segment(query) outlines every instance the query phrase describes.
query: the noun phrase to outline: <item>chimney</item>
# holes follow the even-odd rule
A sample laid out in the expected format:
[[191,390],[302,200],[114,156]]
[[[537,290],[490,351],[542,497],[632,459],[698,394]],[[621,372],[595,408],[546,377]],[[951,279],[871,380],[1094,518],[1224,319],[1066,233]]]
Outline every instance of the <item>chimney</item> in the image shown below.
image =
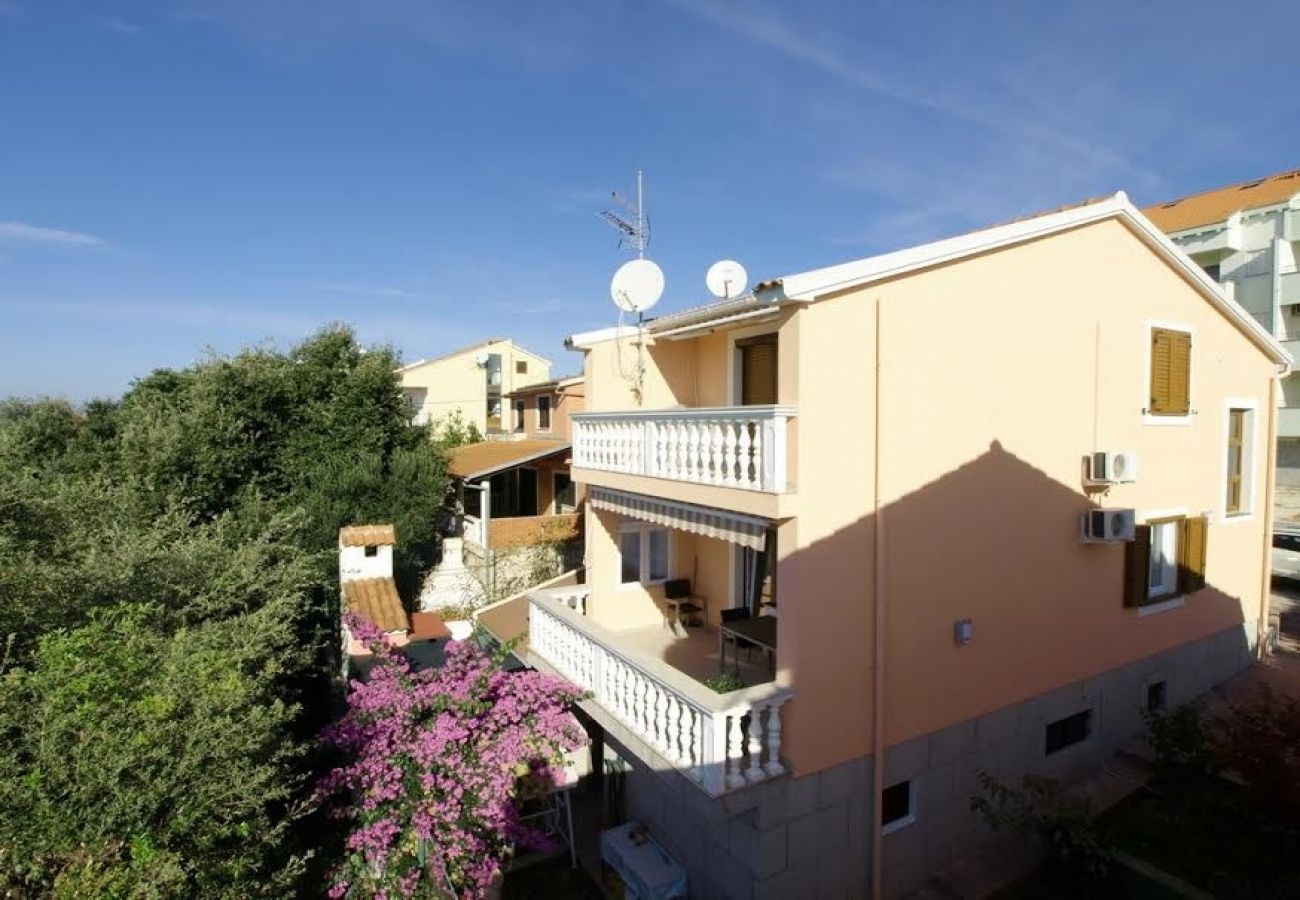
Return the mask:
[[393,548],[396,541],[394,525],[367,525],[342,527],[339,532],[339,575],[341,583],[358,579],[393,578]]

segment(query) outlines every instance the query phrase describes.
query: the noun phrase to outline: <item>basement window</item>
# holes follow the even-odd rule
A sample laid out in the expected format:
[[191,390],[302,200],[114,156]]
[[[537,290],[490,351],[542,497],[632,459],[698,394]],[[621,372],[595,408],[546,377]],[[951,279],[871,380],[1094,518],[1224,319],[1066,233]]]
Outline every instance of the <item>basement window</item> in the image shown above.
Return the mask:
[[914,796],[911,780],[905,780],[884,789],[881,796],[881,818],[882,834],[886,834],[912,824],[915,820]]
[[1089,737],[1091,730],[1092,710],[1085,710],[1075,714],[1048,724],[1045,731],[1045,754],[1049,756],[1085,740]]
[[1161,680],[1147,685],[1146,692],[1146,707],[1147,711],[1152,713],[1161,712],[1165,710],[1167,703],[1167,685],[1165,681]]

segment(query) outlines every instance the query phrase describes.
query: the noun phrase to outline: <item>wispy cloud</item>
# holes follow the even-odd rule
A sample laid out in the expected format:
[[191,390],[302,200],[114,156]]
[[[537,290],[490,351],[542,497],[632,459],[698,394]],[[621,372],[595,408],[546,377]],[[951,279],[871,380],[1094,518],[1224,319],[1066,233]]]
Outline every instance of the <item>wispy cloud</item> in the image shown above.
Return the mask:
[[106,242],[101,238],[81,232],[34,225],[17,221],[0,221],[0,242],[25,243],[95,248],[106,246]]
[[364,296],[385,299],[394,299],[431,302],[433,298],[427,296],[391,286],[362,284],[342,282],[323,282],[316,285],[317,289],[328,292]]
[[144,30],[141,25],[113,17],[92,17],[89,21],[93,24],[103,29],[116,34],[129,37],[141,34]]

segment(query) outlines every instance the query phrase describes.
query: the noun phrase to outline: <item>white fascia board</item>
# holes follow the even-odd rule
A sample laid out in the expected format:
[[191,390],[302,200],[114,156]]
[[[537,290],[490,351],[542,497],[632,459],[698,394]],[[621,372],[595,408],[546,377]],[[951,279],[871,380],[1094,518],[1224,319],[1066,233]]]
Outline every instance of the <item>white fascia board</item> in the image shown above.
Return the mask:
[[784,277],[780,280],[786,297],[792,300],[813,300],[828,293],[851,288],[873,281],[903,274],[1050,234],[1113,216],[1129,202],[1121,192],[1098,203],[1070,209],[856,261]]
[[619,339],[636,336],[640,330],[635,326],[616,326],[572,335],[565,339],[565,345],[577,349],[588,349],[594,344],[609,340]]

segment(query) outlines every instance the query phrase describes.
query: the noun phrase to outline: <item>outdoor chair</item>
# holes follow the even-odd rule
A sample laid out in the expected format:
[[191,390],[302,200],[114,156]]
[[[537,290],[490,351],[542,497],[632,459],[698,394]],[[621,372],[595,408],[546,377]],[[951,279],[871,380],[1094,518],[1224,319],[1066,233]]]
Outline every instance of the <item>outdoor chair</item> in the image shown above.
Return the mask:
[[675,616],[676,622],[684,628],[689,625],[689,617],[706,612],[706,602],[691,593],[691,579],[673,579],[664,582],[664,592],[666,612],[665,623],[671,629],[673,625],[673,616]]

